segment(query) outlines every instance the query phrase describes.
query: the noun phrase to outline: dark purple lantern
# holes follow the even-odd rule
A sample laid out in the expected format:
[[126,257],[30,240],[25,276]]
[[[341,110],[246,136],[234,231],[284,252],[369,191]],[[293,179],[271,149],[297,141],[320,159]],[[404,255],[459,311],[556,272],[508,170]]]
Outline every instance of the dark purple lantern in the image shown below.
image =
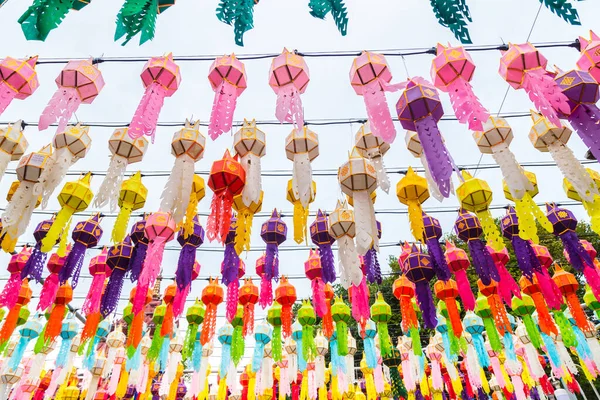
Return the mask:
[[439,241],[442,236],[442,229],[440,225],[439,220],[423,212],[423,225],[424,223],[423,239],[427,247],[433,263],[434,270],[438,279],[445,281],[447,281],[452,277],[445,257]]
[[193,229],[192,233],[185,237],[184,228],[180,229],[177,238],[177,240],[182,247],[179,257],[175,278],[178,290],[184,290],[192,281],[192,273],[198,247],[202,245],[204,241],[205,233],[196,215],[193,219]]
[[128,234],[122,242],[109,248],[108,251],[106,262],[112,271],[103,295],[100,310],[103,317],[105,318],[116,309],[121,293],[125,275],[129,269],[133,251],[133,247],[130,236]]
[[319,209],[316,217],[310,226],[310,231],[312,242],[318,246],[322,269],[322,278],[325,283],[333,283],[336,278],[335,261],[333,252],[331,247],[335,240],[330,234],[329,231],[328,216]]
[[596,104],[599,98],[599,84],[587,71],[577,70],[571,70],[567,72],[559,72],[555,79],[563,94],[567,96],[570,109],[569,115],[564,115],[557,109],[561,118],[567,118],[570,123],[584,143],[589,149],[596,159],[600,160],[600,110]]
[[55,216],[53,215],[51,219],[42,221],[35,228],[33,235],[36,241],[36,244],[31,255],[27,261],[21,272],[21,279],[30,278],[34,278],[38,283],[41,281],[43,269],[47,258],[47,253],[45,253],[40,250],[42,241],[53,224]]
[[185,396],[187,392],[187,388],[183,379],[179,382],[177,389],[176,395],[176,399],[183,399]]
[[278,246],[286,240],[287,232],[287,226],[276,209],[274,209],[270,218],[266,222],[262,224],[261,231],[261,236],[263,240],[267,245],[266,250],[266,256],[265,260],[264,273],[267,279],[273,279],[278,280],[279,276],[279,269]]
[[74,242],[72,249],[67,258],[63,267],[59,273],[59,277],[61,285],[71,278],[71,285],[74,290],[76,288],[83,263],[86,250],[97,245],[103,234],[103,230],[100,226],[100,214],[96,213],[87,220],[77,223],[72,233],[72,238]]
[[454,228],[459,238],[467,243],[472,260],[477,274],[485,285],[491,284],[491,280],[498,282],[500,279],[499,274],[493,259],[489,253],[484,243],[480,240],[483,230],[480,222],[477,216],[461,208],[458,217],[455,222]]
[[437,322],[435,307],[429,285],[429,282],[435,275],[432,258],[427,254],[422,252],[417,246],[413,244],[410,252],[405,260],[403,273],[415,286],[417,301],[422,312],[422,316],[425,327],[431,329],[435,329]]
[[237,224],[237,218],[232,217],[229,230],[225,240],[225,249],[223,261],[221,265],[222,279],[222,283],[227,286],[226,315],[227,320],[230,322],[234,319],[237,309],[237,305],[239,293],[239,276],[241,261],[238,254],[235,249],[236,232]]
[[137,392],[135,386],[128,386],[125,393],[123,397],[123,400],[129,400],[134,399]]
[[130,273],[130,279],[132,283],[137,281],[142,270],[148,246],[149,241],[145,234],[145,229],[147,218],[146,213],[143,218],[135,223],[132,227],[130,234],[131,239],[134,246],[134,251],[131,262]]
[[[382,284],[382,278],[380,265],[378,259],[377,252],[372,246],[363,257],[364,263],[364,270],[363,272],[366,276],[367,281],[370,283]],[[378,234],[378,239],[381,239],[382,232],[381,227],[381,223],[378,221],[376,221],[376,225]]]

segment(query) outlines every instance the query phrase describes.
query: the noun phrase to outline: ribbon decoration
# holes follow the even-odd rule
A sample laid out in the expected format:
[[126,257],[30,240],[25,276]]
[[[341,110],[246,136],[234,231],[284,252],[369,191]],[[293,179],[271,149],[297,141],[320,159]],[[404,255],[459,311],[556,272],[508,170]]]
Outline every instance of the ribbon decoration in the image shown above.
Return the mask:
[[245,33],[253,28],[253,17],[254,7],[260,0],[248,0],[242,1],[224,0],[220,0],[216,10],[216,17],[222,22],[234,26],[235,42],[238,46],[243,46],[243,37]]

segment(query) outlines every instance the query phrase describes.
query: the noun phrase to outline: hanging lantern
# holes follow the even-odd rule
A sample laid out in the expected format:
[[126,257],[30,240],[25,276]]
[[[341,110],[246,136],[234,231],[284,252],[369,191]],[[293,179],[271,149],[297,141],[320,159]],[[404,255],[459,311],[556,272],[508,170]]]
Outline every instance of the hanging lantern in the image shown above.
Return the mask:
[[[567,178],[563,178],[563,188],[568,198],[582,203],[583,206],[590,218],[590,227],[595,232],[600,232],[600,203],[596,201],[596,197],[594,195],[593,201],[588,201],[581,198],[581,197],[571,182]],[[600,174],[597,172],[589,168],[585,168],[586,171],[592,179],[597,189],[600,188]]]
[[535,106],[538,111],[551,121],[554,125],[559,126],[560,124],[556,109],[563,113],[568,114],[570,110],[566,96],[561,91],[559,87],[552,77],[546,70],[547,60],[531,43],[520,44],[516,44],[509,43],[508,50],[502,52],[499,73],[514,89],[524,89]]
[[250,207],[254,203],[258,203],[261,199],[262,188],[261,185],[261,169],[260,158],[266,154],[266,142],[265,133],[256,127],[256,122],[254,119],[249,122],[244,118],[243,126],[234,134],[234,147],[238,156],[240,157],[240,163],[246,174],[246,182],[241,194],[243,203],[246,207]]
[[[23,121],[20,120],[12,124],[8,124],[5,129],[0,129],[0,179],[4,176],[6,169],[11,161],[18,161],[23,155],[29,145],[23,133],[24,125]],[[0,96],[0,115],[3,110],[3,106],[2,101],[5,99]],[[2,75],[2,62],[0,62],[0,78]],[[2,90],[2,81],[0,81],[0,90]]]
[[27,59],[16,59],[8,56],[0,61],[0,116],[14,99],[23,100],[27,98],[37,90],[39,83],[36,69],[35,68],[38,60],[37,56],[31,57]]
[[390,147],[390,145],[374,134],[369,121],[366,121],[359,129],[355,136],[355,147],[361,155],[363,157],[370,160],[375,168],[377,175],[377,186],[387,193],[389,192],[390,184],[384,164],[383,157]]
[[287,226],[276,209],[274,209],[269,219],[261,225],[261,236],[263,240],[267,244],[265,261],[263,273],[267,279],[273,279],[277,280],[279,276],[279,263],[278,246],[286,240],[287,232]]
[[426,179],[415,173],[410,165],[404,177],[398,182],[396,189],[397,196],[400,202],[408,207],[408,215],[412,236],[418,241],[423,241],[424,226],[423,223],[423,213],[421,205],[429,198],[429,193]]
[[360,156],[358,151],[355,147],[349,156],[349,160],[338,169],[338,179],[342,192],[353,198],[356,236],[356,247],[359,254],[364,255],[373,246],[378,251],[378,239],[374,208],[370,195],[377,187],[377,178],[375,169],[372,162]]
[[21,286],[23,281],[22,277],[22,272],[27,262],[31,255],[32,251],[28,246],[24,246],[20,252],[11,256],[7,269],[10,274],[10,277],[6,283],[0,295],[0,307],[6,307],[10,310],[17,302],[19,293],[19,289]]
[[144,214],[141,220],[134,223],[130,232],[130,237],[134,245],[134,249],[130,265],[130,279],[132,283],[137,281],[142,270],[143,264],[145,260],[149,242],[148,238],[145,235],[145,230],[148,214]]
[[200,225],[197,215],[194,218],[194,226],[193,231],[190,235],[186,237],[184,228],[180,229],[177,238],[178,243],[182,246],[179,256],[175,278],[177,285],[177,292],[174,304],[174,315],[179,316],[183,311],[186,299],[191,289],[191,284],[194,279],[194,270],[198,264],[198,269],[196,276],[198,275],[200,265],[196,261],[196,253],[198,249],[204,242],[204,228]]
[[67,250],[63,256],[61,256],[57,253],[53,253],[49,258],[46,267],[50,274],[45,278],[44,284],[40,293],[40,299],[37,308],[38,311],[45,310],[53,303],[59,286],[59,278],[58,274],[63,267],[69,252],[70,252],[70,246],[68,246]]
[[351,315],[350,309],[347,304],[343,301],[341,297],[336,296],[331,310],[332,314],[332,318],[335,323],[337,337],[338,353],[339,356],[344,356],[348,354],[348,322],[350,321]]
[[490,360],[485,345],[485,341],[483,337],[483,333],[485,329],[484,323],[481,317],[470,311],[468,311],[463,319],[464,328],[466,332],[471,335],[473,345],[476,351],[477,357],[479,364],[482,368],[487,368],[490,364]]
[[261,322],[256,328],[254,335],[256,343],[253,354],[251,363],[253,372],[257,372],[261,367],[266,345],[271,342],[272,330],[271,326],[265,322]]
[[219,285],[218,280],[210,278],[210,283],[202,290],[202,302],[205,304],[206,310],[204,322],[202,328],[201,342],[203,346],[212,340],[215,332],[216,316],[217,306],[223,301],[224,295],[223,288]]
[[261,278],[260,293],[259,301],[262,308],[264,309],[273,302],[273,296],[272,283],[271,279],[268,279],[265,273],[265,264],[266,254],[264,253],[257,259],[256,263],[255,268],[257,275]]
[[125,41],[120,45],[124,46],[135,36],[141,32],[139,45],[141,45],[154,38],[157,16],[176,3],[175,0],[160,0],[150,1],[140,4],[127,0],[125,0],[117,16],[117,25],[114,37],[115,42],[125,36]]
[[20,330],[20,337],[18,342],[10,358],[6,361],[6,365],[5,370],[10,370],[15,371],[18,367],[24,355],[26,349],[30,341],[38,337],[42,330],[42,326],[40,322],[36,319],[26,322]]
[[381,292],[378,292],[377,297],[374,303],[371,307],[371,318],[377,325],[377,331],[379,339],[379,346],[382,357],[386,357],[390,354],[391,348],[391,339],[388,332],[388,324],[392,317],[392,313],[390,305],[386,303]]
[[250,278],[246,278],[244,284],[240,289],[239,294],[239,304],[244,308],[243,317],[243,336],[245,337],[254,331],[254,312],[255,306],[258,302],[259,298],[259,292],[258,287],[254,284]]
[[514,208],[510,207],[507,210],[507,214],[501,221],[501,226],[504,236],[511,240],[517,261],[517,263],[523,274],[529,281],[533,281],[534,276],[545,299],[549,306],[554,309],[559,309],[562,302],[562,297],[556,286],[552,281],[547,269],[542,266],[534,248],[530,242],[523,240],[518,234],[520,221]]
[[475,312],[483,321],[488,340],[491,347],[495,352],[500,352],[502,348],[502,344],[500,338],[497,331],[502,329],[504,327],[496,326],[494,316],[490,305],[486,297],[484,297],[480,292],[476,301],[476,307]]
[[523,294],[521,299],[516,297],[512,299],[511,309],[514,315],[521,318],[527,333],[528,339],[533,345],[535,348],[539,349],[541,345],[541,337],[535,322],[532,317],[533,312],[537,310],[533,300],[529,295]]
[[338,201],[336,208],[329,216],[329,233],[338,241],[338,257],[340,261],[340,279],[342,286],[346,289],[350,288],[350,284],[359,285],[363,279],[363,274],[360,268],[360,262],[354,242],[355,230],[355,225],[354,212],[348,208],[347,203]]
[[122,183],[119,195],[118,203],[120,210],[115,221],[111,235],[111,241],[114,243],[118,243],[124,240],[127,230],[130,217],[132,212],[143,208],[146,202],[148,191],[147,187],[142,183],[141,176],[141,172],[137,171],[136,173]]
[[452,242],[448,241],[446,243],[446,248],[445,257],[450,270],[454,273],[458,288],[460,297],[466,311],[472,311],[475,306],[475,301],[466,272],[470,265],[469,259],[467,253],[463,250],[457,247]]
[[186,312],[186,318],[188,325],[184,341],[182,353],[183,361],[186,362],[193,357],[194,348],[200,324],[204,321],[205,309],[203,305],[196,299],[192,306],[189,307]]
[[231,347],[232,341],[233,327],[227,322],[224,326],[219,329],[218,334],[218,339],[222,346],[221,356],[221,360],[219,372],[219,378],[224,379],[227,374],[231,360]]
[[261,189],[259,198],[257,202],[252,202],[249,207],[245,205],[243,199],[242,193],[234,197],[232,207],[237,213],[236,223],[231,225],[235,227],[234,244],[235,244],[234,248],[237,255],[241,254],[244,251],[249,251],[250,247],[251,231],[254,215],[261,211],[264,193]]
[[282,332],[285,339],[291,335],[292,313],[292,308],[297,299],[295,287],[289,282],[286,276],[282,276],[278,286],[275,290],[275,301],[281,305]]
[[111,269],[110,277],[102,295],[102,302],[100,310],[104,319],[117,308],[121,294],[125,275],[130,270],[130,263],[133,251],[133,247],[129,236],[126,236],[123,242],[117,244],[109,248],[106,263]]
[[52,149],[51,145],[47,145],[38,151],[27,154],[20,159],[16,169],[16,173],[20,183],[18,188],[12,197],[1,217],[3,230],[5,234],[2,240],[2,247],[4,251],[12,252],[19,236],[23,234],[29,224],[38,196],[35,192],[34,187],[38,183],[52,153]]
[[477,284],[481,294],[487,298],[487,303],[493,319],[493,323],[502,338],[503,336],[505,352],[508,358],[514,359],[514,348],[512,345],[512,328],[504,305],[498,294],[498,283],[492,281],[489,285],[485,285],[481,280],[478,280]]
[[433,278],[434,273],[430,256],[424,253],[414,245],[404,264],[404,272],[407,278],[415,285],[416,297],[420,308],[422,312],[423,320],[425,326],[430,329],[434,329],[437,323],[435,312],[435,307],[429,286],[429,281]]
[[211,139],[216,140],[221,134],[230,130],[232,126],[233,116],[238,98],[247,87],[245,65],[232,54],[228,56],[217,57],[210,67],[208,78],[215,95],[213,104],[208,132]]
[[450,271],[439,241],[442,235],[442,231],[439,220],[423,212],[422,216],[424,225],[423,238],[422,238],[426,245],[432,260],[434,270],[439,280],[446,281],[450,279]]
[[579,39],[581,55],[576,65],[581,69],[590,73],[598,83],[600,80],[600,70],[599,66],[600,62],[597,52],[598,47],[600,44],[600,37],[592,31],[590,29],[590,38],[588,39],[580,36]]
[[[299,244],[305,241],[307,237],[307,222],[309,214],[309,208],[303,206],[298,197],[295,197],[295,192],[293,186],[293,179],[288,181],[286,194],[287,193],[286,199],[294,205],[293,217],[294,237],[294,241]],[[312,196],[309,200],[309,204],[313,202],[316,195],[316,185],[315,181],[312,181],[312,188],[311,190]]]
[[65,283],[59,287],[56,298],[46,325],[44,331],[44,337],[46,342],[53,341],[58,335],[59,337],[62,327],[62,323],[67,311],[67,306],[73,298],[73,289],[69,283]]
[[25,307],[31,300],[32,293],[27,280],[24,279],[18,291],[18,296],[17,301],[14,307],[10,308],[8,313],[0,330],[0,349],[4,349],[15,328],[19,325],[19,320],[22,319],[24,323],[29,316],[29,310]]
[[413,307],[411,300],[415,297],[415,285],[403,274],[393,282],[393,295],[399,300],[402,319],[402,329],[404,333],[410,335],[415,351],[420,348],[419,325],[415,310]]
[[[508,251],[505,247],[500,251],[495,250],[490,246],[486,246],[489,253],[494,261],[500,277],[500,285],[498,285],[498,291],[500,296],[505,303],[510,307],[513,296],[520,298],[522,294],[518,285],[506,267],[506,266],[510,259]],[[502,221],[501,226],[502,228]]]
[[58,123],[57,132],[63,132],[65,129],[71,117],[77,110],[81,103],[87,104],[91,104],[98,95],[104,86],[104,82],[102,74],[95,64],[93,58],[85,60],[73,60],[69,61],[55,81],[58,88],[39,118],[38,129],[42,131],[46,129],[53,123]]
[[313,361],[317,355],[316,343],[314,337],[314,329],[313,327],[316,322],[316,314],[314,309],[309,301],[304,300],[301,307],[298,310],[297,315],[298,321],[302,326],[302,334],[303,358],[309,362]]
[[470,81],[471,81],[475,70],[475,65],[469,54],[464,47],[460,46],[453,47],[449,45],[448,47],[438,43],[436,49],[436,56],[432,61],[431,76],[435,86],[442,91],[448,93],[456,116],[459,122],[468,125],[469,130],[482,130],[483,123],[488,119],[489,113],[481,103],[473,91]]
[[123,176],[128,165],[138,162],[142,160],[148,147],[148,141],[144,136],[134,139],[128,133],[130,128],[120,128],[115,130],[113,134],[108,140],[109,149],[112,155],[110,163],[105,176],[94,200],[94,207],[105,207],[108,203],[111,211],[115,211],[120,200],[120,190],[122,187]]
[[237,160],[237,155],[232,158],[228,150],[226,150],[222,159],[214,162],[211,168],[208,186],[213,190],[214,194],[211,206],[211,212],[207,221],[207,236],[210,241],[217,240],[218,243],[224,243],[230,227],[231,217],[231,207],[235,196],[241,194],[246,180],[246,175],[245,171]]
[[451,190],[451,177],[454,163],[445,145],[437,126],[437,122],[442,118],[443,111],[437,91],[431,84],[422,78],[411,78],[396,105],[398,117],[403,127],[408,130],[417,132],[417,136],[426,160],[426,169],[430,170],[434,185],[438,188],[440,194],[447,199]]
[[552,278],[557,285],[564,297],[567,305],[572,316],[573,317],[578,328],[585,333],[594,329],[584,312],[576,293],[579,285],[574,275],[565,271],[557,264],[555,264],[555,272]]
[[389,84],[392,79],[392,75],[385,57],[381,54],[364,51],[354,59],[350,73],[350,82],[356,94],[363,97],[372,131],[374,135],[391,144],[395,140],[396,132],[384,92],[394,92],[403,89],[407,83]]
[[40,252],[41,244],[43,239],[52,225],[54,216],[50,219],[44,220],[37,225],[33,233],[36,243],[35,247],[33,249],[29,258],[21,271],[21,279],[29,278],[34,279],[38,282],[41,281],[44,264],[46,263],[47,253]]
[[322,316],[322,320],[321,324],[323,331],[324,335],[329,338],[333,335],[334,331],[334,327],[332,315],[331,310],[332,302],[334,298],[334,293],[333,289],[330,284],[325,284],[325,288],[324,288],[326,308],[326,314]]
[[328,220],[327,216],[319,208],[316,218],[310,226],[310,233],[313,244],[317,245],[319,249],[318,254],[321,262],[322,272],[322,278],[325,283],[331,283],[335,281],[336,277],[335,266],[335,262],[331,246],[335,240],[330,234]]
[[[89,288],[88,293],[81,308],[82,312],[86,315],[86,320],[93,318],[94,315],[100,312],[100,307],[107,277],[111,275],[111,269],[107,263],[108,251],[106,247],[104,247],[101,252],[101,253],[91,259],[89,266],[89,270],[90,274],[93,278]],[[97,322],[99,323],[99,317]]]
[[403,381],[400,375],[398,368],[401,364],[401,355],[400,351],[396,348],[392,346],[391,354],[386,357],[383,357],[383,363],[389,368],[390,372],[390,381],[391,387],[394,397],[402,397],[407,398],[407,392],[404,386]]
[[232,321],[236,313],[239,294],[239,280],[245,275],[245,267],[244,263],[239,257],[234,248],[236,228],[236,218],[233,216],[228,236],[225,243],[226,245],[224,259],[221,265],[222,283],[227,286],[226,316],[228,321]]
[[171,144],[171,152],[176,158],[175,162],[161,196],[161,203],[158,210],[171,213],[177,225],[182,224],[191,200],[191,188],[193,184],[195,163],[203,157],[206,139],[199,130],[199,121],[191,121],[186,120],[184,128],[174,134]]
[[282,307],[279,303],[275,301],[272,305],[267,312],[267,320],[273,327],[272,343],[273,357],[274,361],[281,361],[282,357],[282,344],[281,340],[282,320]]
[[446,306],[447,311],[454,335],[459,338],[461,337],[463,328],[461,323],[459,310],[458,309],[456,299],[459,295],[458,287],[455,281],[450,279],[446,282],[439,280],[434,283],[434,289],[436,297],[442,301],[443,301]]
[[318,251],[311,249],[309,253],[309,258],[304,262],[305,276],[311,281],[312,297],[312,301],[317,315],[322,318],[327,314],[327,306],[325,296],[325,284],[322,278],[322,270],[321,261]]
[[558,335],[558,330],[551,315],[550,314],[544,297],[541,291],[540,286],[536,277],[532,280],[527,279],[524,275],[519,279],[519,284],[523,293],[531,297],[534,303],[537,314],[538,325],[541,331],[546,335],[550,336],[551,334]]
[[304,115],[302,103],[300,95],[304,93],[310,80],[309,69],[303,57],[295,51],[291,52],[284,48],[283,52],[272,60],[269,75],[269,84],[277,96],[275,116],[282,123],[286,122],[293,124],[297,128],[302,130],[304,126]]
[[163,106],[165,97],[171,97],[177,90],[181,81],[181,77],[179,67],[173,60],[172,53],[168,53],[165,57],[151,57],[144,66],[141,76],[142,81],[145,88],[145,92],[132,118],[127,131],[128,135],[133,139],[137,139],[143,136],[150,136],[152,142],[154,142],[155,131],[158,120],[159,114]]

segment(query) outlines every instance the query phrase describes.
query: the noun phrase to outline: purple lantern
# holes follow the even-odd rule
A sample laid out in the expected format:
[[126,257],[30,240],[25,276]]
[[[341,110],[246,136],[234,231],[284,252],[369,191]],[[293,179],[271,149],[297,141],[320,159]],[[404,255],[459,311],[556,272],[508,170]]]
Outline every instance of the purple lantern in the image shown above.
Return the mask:
[[424,225],[423,238],[427,247],[433,263],[433,268],[436,274],[437,278],[444,281],[448,281],[451,277],[450,271],[445,257],[439,241],[442,236],[442,231],[439,220],[423,212],[423,223]]
[[191,288],[191,284],[194,278],[193,273],[196,260],[196,250],[203,244],[205,236],[205,232],[196,215],[193,218],[193,231],[186,237],[185,232],[185,228],[180,229],[178,235],[177,240],[182,247],[179,257],[175,278],[177,286],[175,297],[173,304],[173,311],[175,316],[179,316],[183,312],[185,300]]
[[127,235],[123,242],[109,248],[106,262],[112,271],[103,295],[100,310],[103,317],[105,318],[116,309],[121,293],[125,275],[129,269],[133,250],[133,246],[129,235]]
[[436,123],[442,118],[444,112],[439,97],[437,89],[430,83],[421,77],[416,77],[410,79],[396,106],[398,117],[403,127],[408,130],[417,132],[431,175],[441,194],[447,198],[450,193],[452,172],[454,163],[444,143]]
[[588,72],[579,70],[571,70],[567,72],[559,71],[555,79],[562,92],[568,99],[568,103],[570,107],[570,113],[566,116],[557,109],[556,110],[561,118],[567,118],[581,139],[597,160],[600,160],[600,110],[596,104],[599,98],[599,84]]
[[499,274],[494,261],[484,243],[480,240],[483,230],[479,219],[473,214],[461,208],[459,211],[459,215],[455,222],[454,228],[459,238],[467,243],[469,250],[476,272],[483,284],[490,285],[492,280],[499,282],[500,280]]
[[237,306],[239,291],[239,278],[238,274],[241,261],[238,254],[235,249],[235,245],[237,221],[236,217],[232,217],[228,234],[225,239],[225,246],[224,259],[221,266],[222,276],[222,283],[227,286],[226,316],[228,321],[231,322],[234,318],[237,310]]
[[261,236],[267,245],[264,269],[264,273],[267,279],[273,279],[278,280],[279,276],[279,269],[278,246],[286,240],[287,232],[287,227],[285,223],[281,218],[279,213],[274,209],[270,218],[266,222],[262,224],[261,231]]
[[70,278],[72,279],[71,283],[72,289],[76,288],[83,263],[86,250],[97,245],[103,234],[103,230],[100,226],[100,214],[96,213],[87,220],[77,223],[72,233],[72,238],[74,242],[72,249],[67,258],[63,267],[59,273],[59,278],[61,286]]
[[134,249],[130,266],[130,279],[132,283],[136,282],[141,273],[146,255],[149,240],[145,235],[145,227],[147,219],[147,214],[141,220],[136,222],[133,226],[130,233],[131,240],[134,245]]
[[40,222],[36,227],[33,234],[36,241],[36,244],[21,273],[21,279],[32,278],[39,282],[41,281],[43,269],[47,258],[47,253],[45,253],[40,250],[42,241],[50,228],[54,220],[54,215],[51,219]]
[[327,216],[319,208],[316,218],[310,226],[310,231],[312,242],[319,247],[319,253],[322,269],[322,278],[325,283],[333,283],[336,278],[335,261],[333,252],[331,247],[335,240],[330,234],[328,220]]
[[[380,266],[378,259],[377,252],[372,246],[363,257],[364,263],[364,271],[366,278],[369,283],[373,283],[382,284],[382,278]],[[376,221],[377,230],[378,234],[378,239],[381,239],[382,230],[381,229],[381,223],[378,221]]]
[[403,264],[404,266],[403,273],[415,286],[417,301],[421,310],[424,326],[430,329],[434,329],[437,325],[436,311],[429,285],[429,281],[435,276],[432,259],[429,255],[423,252],[413,244],[411,250]]
[[565,250],[569,256],[569,260],[574,269],[584,274],[585,277],[596,297],[600,299],[600,277],[594,266],[593,260],[580,241],[576,232],[577,220],[571,211],[558,207],[554,204],[546,204],[547,216],[553,227],[553,233],[561,239]]

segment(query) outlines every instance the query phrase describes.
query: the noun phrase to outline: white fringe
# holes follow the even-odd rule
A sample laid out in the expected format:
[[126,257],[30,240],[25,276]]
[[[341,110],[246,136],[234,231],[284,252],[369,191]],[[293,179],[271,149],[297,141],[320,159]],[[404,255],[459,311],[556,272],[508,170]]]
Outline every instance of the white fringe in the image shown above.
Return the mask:
[[0,181],[1,181],[10,162],[11,162],[12,157],[10,154],[3,152],[5,151],[0,151]]
[[372,247],[378,250],[378,237],[373,203],[368,192],[366,191],[353,191],[354,210],[356,231],[356,246],[357,250],[360,255],[365,255]]
[[433,197],[441,203],[444,198],[440,192],[439,189],[432,176],[424,153],[421,153],[420,159],[424,168],[425,176],[428,184],[428,188],[431,195]]
[[338,254],[340,274],[340,282],[345,289],[349,288],[351,283],[356,286],[360,285],[363,275],[362,271],[360,267],[360,262],[353,239],[347,235],[345,235],[337,240],[338,248]]
[[503,177],[507,184],[512,196],[516,200],[521,200],[527,191],[533,190],[533,186],[524,173],[524,171],[517,161],[514,155],[506,143],[502,143],[492,147],[492,155],[495,161],[500,167]]
[[293,168],[292,188],[293,188],[295,197],[300,200],[301,204],[306,208],[309,204],[312,196],[312,168],[308,153],[298,153],[294,155]]
[[261,178],[261,158],[251,152],[249,152],[240,160],[246,172],[246,181],[243,189],[242,196],[243,203],[247,206],[249,206],[253,203],[259,203],[260,195],[262,189]]
[[371,158],[371,162],[372,161],[377,173],[377,177],[378,185],[385,193],[389,193],[390,183],[384,164],[383,156],[378,156]]
[[46,166],[43,171],[35,188],[35,194],[43,196],[41,205],[42,209],[46,208],[50,197],[63,180],[68,170],[77,160],[69,150],[67,147],[56,149],[49,158]]
[[171,213],[174,219],[176,224],[179,224],[184,218],[190,198],[193,184],[194,171],[195,165],[194,161],[187,155],[185,154],[180,156],[176,159],[170,175],[161,194],[161,198],[160,211]]
[[580,162],[576,158],[571,150],[559,141],[553,143],[548,145],[547,147],[561,172],[573,186],[573,187],[584,201],[593,201],[594,196],[599,194],[598,189],[591,177]]
[[110,203],[110,211],[114,211],[117,209],[120,190],[124,174],[128,164],[128,159],[116,154],[112,158],[105,177],[100,186],[94,199],[94,206],[99,208],[105,206]]

